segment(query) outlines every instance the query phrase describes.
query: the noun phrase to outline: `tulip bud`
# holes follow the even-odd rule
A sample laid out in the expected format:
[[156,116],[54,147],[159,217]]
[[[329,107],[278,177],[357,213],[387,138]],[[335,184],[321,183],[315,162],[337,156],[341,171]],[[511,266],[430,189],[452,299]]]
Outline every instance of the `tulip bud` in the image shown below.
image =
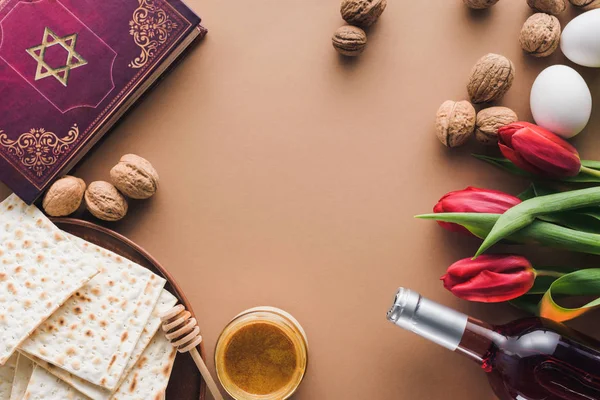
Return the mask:
[[476,259],[466,258],[455,263],[449,267],[446,274],[441,277],[445,288],[450,291],[456,296],[465,300],[490,303],[512,300],[528,292],[533,286],[536,276],[536,271],[525,257],[515,255],[482,255]]
[[537,175],[555,178],[560,178],[576,176],[581,171],[581,161],[577,150],[562,138],[543,128],[527,122],[518,122],[499,128],[499,147],[503,155],[519,168]]
[[[501,214],[510,208],[520,203],[520,199],[514,196],[499,191],[475,188],[476,187],[468,187],[465,189],[451,192],[442,197],[434,207],[434,213],[464,212],[465,213],[484,213]],[[471,234],[468,229],[460,225],[454,223],[438,222],[439,225],[450,231]]]

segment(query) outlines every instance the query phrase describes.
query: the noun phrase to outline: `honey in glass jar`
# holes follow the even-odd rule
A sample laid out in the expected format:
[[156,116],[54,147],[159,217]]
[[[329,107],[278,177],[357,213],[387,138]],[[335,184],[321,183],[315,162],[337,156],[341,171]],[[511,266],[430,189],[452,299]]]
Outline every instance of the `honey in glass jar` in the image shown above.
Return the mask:
[[215,354],[215,361],[218,377],[226,391],[237,400],[280,400],[289,398],[298,388],[306,372],[308,357],[308,342],[304,331],[297,320],[283,310],[270,307],[258,307],[244,312],[233,319],[223,331],[217,343]]

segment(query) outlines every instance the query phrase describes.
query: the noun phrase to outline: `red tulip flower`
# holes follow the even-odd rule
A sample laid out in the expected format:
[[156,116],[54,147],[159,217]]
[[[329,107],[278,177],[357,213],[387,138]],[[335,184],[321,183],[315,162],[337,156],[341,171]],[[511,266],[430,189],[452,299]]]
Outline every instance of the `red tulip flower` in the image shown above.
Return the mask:
[[[434,213],[486,213],[501,214],[517,204],[522,203],[520,199],[509,194],[499,191],[475,188],[476,187],[468,187],[465,189],[451,192],[442,197],[434,207]],[[455,232],[460,232],[470,234],[468,229],[460,225],[454,223],[438,222],[439,225],[448,230]]]
[[476,259],[466,258],[455,263],[449,267],[446,274],[441,277],[445,288],[449,290],[456,296],[465,300],[490,303],[512,300],[528,292],[532,287],[536,278],[536,271],[525,257],[515,255],[481,255]]
[[577,150],[567,142],[553,133],[539,126],[526,122],[516,122],[498,129],[499,140],[499,147],[503,155],[519,168],[537,175],[555,178],[562,178],[575,176],[581,171],[581,161]]

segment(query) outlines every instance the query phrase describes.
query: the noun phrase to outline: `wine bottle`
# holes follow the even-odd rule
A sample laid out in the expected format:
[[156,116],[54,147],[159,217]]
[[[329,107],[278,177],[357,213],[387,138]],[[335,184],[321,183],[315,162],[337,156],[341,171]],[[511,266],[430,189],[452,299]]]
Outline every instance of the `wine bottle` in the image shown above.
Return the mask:
[[386,318],[396,325],[461,354],[478,363],[487,374],[491,387],[500,400],[600,400],[600,342],[556,322],[542,318],[529,318],[515,321],[499,326],[493,326],[429,300],[411,290],[399,288],[394,303]]

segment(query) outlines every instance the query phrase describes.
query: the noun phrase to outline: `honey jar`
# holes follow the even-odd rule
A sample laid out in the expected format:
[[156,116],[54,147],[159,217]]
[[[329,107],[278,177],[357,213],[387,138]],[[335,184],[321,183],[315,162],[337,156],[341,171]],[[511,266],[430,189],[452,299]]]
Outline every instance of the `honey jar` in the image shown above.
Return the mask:
[[289,398],[297,389],[302,381],[306,371],[308,360],[308,342],[305,332],[297,320],[285,311],[271,307],[258,307],[243,312],[234,318],[224,329],[217,342],[215,353],[215,362],[218,378],[227,392],[236,400],[281,400]]

